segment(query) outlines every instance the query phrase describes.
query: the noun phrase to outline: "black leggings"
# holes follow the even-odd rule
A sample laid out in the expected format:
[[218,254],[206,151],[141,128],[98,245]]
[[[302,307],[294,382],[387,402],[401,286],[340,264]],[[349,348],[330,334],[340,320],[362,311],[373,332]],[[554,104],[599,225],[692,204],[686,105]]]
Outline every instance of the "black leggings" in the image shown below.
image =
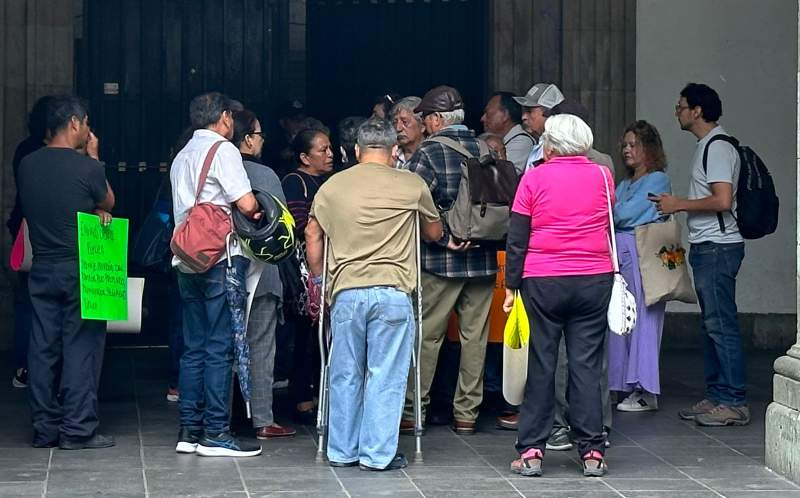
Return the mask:
[[524,399],[520,414],[517,450],[522,453],[533,447],[544,452],[546,441],[550,435],[554,417],[554,373],[556,368],[559,342],[563,332],[567,351],[569,374],[570,420],[580,456],[591,450],[604,451],[601,386],[602,365],[607,324],[607,312],[612,286],[612,273],[584,276],[523,278],[521,290],[531,329],[527,379]]
[[312,323],[309,317],[292,313],[286,313],[286,322],[283,326],[292,328],[294,340],[293,359],[293,364],[290,377],[293,399],[296,404],[311,401],[316,396],[315,387],[319,384],[320,366],[320,359],[317,329],[316,325]]

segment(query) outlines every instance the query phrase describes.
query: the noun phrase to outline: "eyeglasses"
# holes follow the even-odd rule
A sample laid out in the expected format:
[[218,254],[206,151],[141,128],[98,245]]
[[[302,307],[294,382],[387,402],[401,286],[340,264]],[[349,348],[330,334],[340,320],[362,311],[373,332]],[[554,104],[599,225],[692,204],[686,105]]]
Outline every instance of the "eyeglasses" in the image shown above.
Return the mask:
[[257,135],[262,137],[263,139],[264,133],[263,131],[250,131],[252,132],[248,132],[247,135]]
[[688,106],[675,105],[675,107],[674,108],[676,113],[679,113],[686,109],[690,109],[692,107]]

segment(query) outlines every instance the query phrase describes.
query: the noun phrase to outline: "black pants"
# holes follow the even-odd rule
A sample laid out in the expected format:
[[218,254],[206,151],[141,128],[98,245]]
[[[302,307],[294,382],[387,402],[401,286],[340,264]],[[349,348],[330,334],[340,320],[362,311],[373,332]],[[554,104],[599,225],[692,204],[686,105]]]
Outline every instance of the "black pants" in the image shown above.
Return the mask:
[[59,261],[34,261],[29,278],[29,289],[33,311],[32,335],[30,339],[28,357],[30,399],[34,445],[56,441],[61,437],[78,440],[87,439],[93,435],[98,424],[97,409],[97,393],[105,343],[105,321],[81,320],[79,281],[77,260]]
[[319,382],[320,368],[320,356],[318,338],[318,329],[308,316],[286,313],[284,327],[292,327],[294,336],[293,363],[290,378],[293,399],[296,404],[312,401],[317,394],[315,388]]
[[607,310],[610,298],[612,279],[611,273],[602,275],[528,278],[523,280],[521,291],[531,327],[531,337],[525,395],[520,414],[517,450],[521,453],[531,448],[537,448],[544,452],[546,441],[550,435],[554,419],[554,375],[557,362],[559,342],[563,332],[567,350],[569,377],[570,420],[580,456],[591,450],[604,451],[601,386],[603,373],[602,365],[607,324]]

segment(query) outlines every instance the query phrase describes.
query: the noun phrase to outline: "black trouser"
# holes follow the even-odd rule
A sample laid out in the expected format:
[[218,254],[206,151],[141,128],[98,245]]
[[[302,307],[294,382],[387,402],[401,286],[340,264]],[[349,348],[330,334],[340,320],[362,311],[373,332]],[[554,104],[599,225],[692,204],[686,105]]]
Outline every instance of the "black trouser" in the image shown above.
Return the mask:
[[105,343],[105,321],[81,320],[78,260],[34,261],[29,278],[29,290],[33,312],[33,321],[28,356],[30,400],[33,429],[33,444],[43,444],[56,441],[61,437],[78,440],[90,438],[94,433],[98,424],[97,409],[97,393]]
[[603,369],[604,342],[607,326],[607,311],[611,293],[612,277],[611,273],[587,276],[541,277],[523,279],[521,290],[531,329],[527,379],[523,404],[520,413],[517,449],[521,454],[531,448],[537,448],[544,452],[546,441],[550,435],[554,417],[554,377],[557,361],[559,341],[563,332],[567,351],[569,375],[570,420],[580,456],[593,449],[604,453],[601,392]]
[[293,364],[290,379],[293,393],[292,397],[296,404],[312,401],[316,395],[314,388],[319,383],[320,367],[320,356],[318,342],[318,329],[308,316],[293,313],[285,315],[285,326],[294,327],[294,339]]

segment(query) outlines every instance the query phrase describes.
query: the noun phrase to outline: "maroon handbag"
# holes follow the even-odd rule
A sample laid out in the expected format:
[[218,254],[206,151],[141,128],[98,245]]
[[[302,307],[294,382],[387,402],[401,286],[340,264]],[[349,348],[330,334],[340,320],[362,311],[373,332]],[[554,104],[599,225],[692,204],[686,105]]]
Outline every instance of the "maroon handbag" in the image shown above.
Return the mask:
[[230,216],[222,207],[209,203],[198,203],[200,193],[206,181],[208,173],[216,151],[224,141],[218,141],[212,145],[206,156],[201,172],[194,205],[188,212],[186,219],[178,226],[173,235],[170,244],[171,250],[180,261],[196,273],[205,273],[217,263],[226,252],[226,238],[232,231],[232,225]]

